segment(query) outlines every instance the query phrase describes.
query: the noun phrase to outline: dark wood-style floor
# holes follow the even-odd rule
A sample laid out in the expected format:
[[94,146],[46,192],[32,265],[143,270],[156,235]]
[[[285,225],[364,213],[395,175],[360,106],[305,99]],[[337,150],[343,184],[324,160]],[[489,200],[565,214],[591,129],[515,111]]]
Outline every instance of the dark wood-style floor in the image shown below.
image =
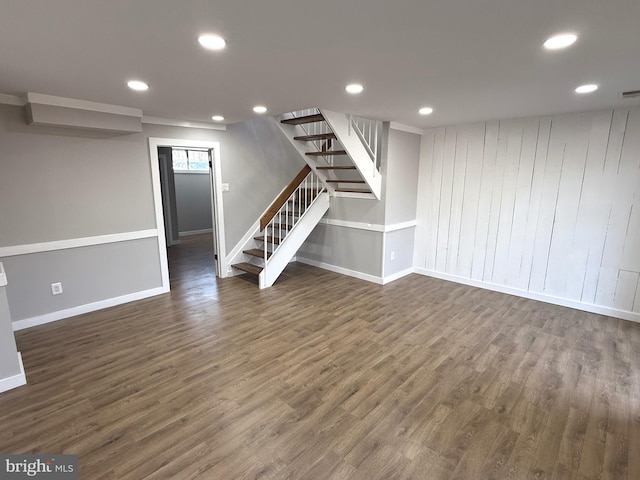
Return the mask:
[[640,325],[411,274],[384,287],[303,265],[291,265],[273,288],[262,291],[239,277],[215,281],[208,247],[195,237],[171,252],[172,293],[16,333],[26,368],[29,385],[0,395],[0,453],[77,453],[81,479],[396,479],[640,479]]

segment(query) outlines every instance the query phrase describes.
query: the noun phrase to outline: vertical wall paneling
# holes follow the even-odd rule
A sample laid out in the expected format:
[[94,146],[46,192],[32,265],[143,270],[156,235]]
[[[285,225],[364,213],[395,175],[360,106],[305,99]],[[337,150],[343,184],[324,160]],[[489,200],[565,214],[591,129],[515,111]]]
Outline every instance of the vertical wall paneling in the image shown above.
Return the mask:
[[496,167],[497,145],[499,129],[499,122],[488,122],[483,125],[483,131],[481,140],[483,144],[481,161],[481,168],[479,198],[477,204],[476,213],[473,256],[471,278],[475,280],[482,280],[484,276],[486,256],[488,248],[489,226],[491,212],[492,188],[496,173]]
[[421,230],[416,237],[416,267],[454,277],[557,299],[621,311],[640,313],[640,132],[640,108],[481,123],[426,130],[422,143],[419,187],[419,199],[418,220]]

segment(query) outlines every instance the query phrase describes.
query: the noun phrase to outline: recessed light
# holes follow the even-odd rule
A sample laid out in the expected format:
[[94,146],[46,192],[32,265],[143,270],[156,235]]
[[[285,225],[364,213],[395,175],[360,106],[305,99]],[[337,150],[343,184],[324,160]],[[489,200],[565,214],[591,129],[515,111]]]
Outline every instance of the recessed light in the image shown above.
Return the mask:
[[149,89],[149,87],[147,83],[137,80],[132,80],[127,83],[128,87],[132,89],[132,90],[141,91],[145,91]]
[[220,115],[215,115],[210,118],[215,121],[220,122],[224,120],[224,117]]
[[578,87],[575,90],[576,93],[583,94],[590,93],[595,91],[598,89],[598,85],[594,84],[586,84]]
[[221,50],[225,48],[226,44],[225,39],[218,35],[214,34],[205,34],[198,37],[199,44],[205,48],[211,50]]
[[361,93],[364,89],[363,85],[359,84],[348,84],[345,89],[348,93],[353,94],[357,94]]
[[430,115],[432,112],[433,114],[433,108],[429,107],[423,107],[419,109],[418,113],[421,115]]
[[259,105],[254,107],[253,106],[253,111],[256,113],[260,114],[265,113],[267,112],[267,108],[264,106]]
[[577,41],[577,35],[572,33],[564,33],[562,34],[554,35],[546,40],[543,45],[546,49],[553,50],[561,49],[566,48],[570,46]]

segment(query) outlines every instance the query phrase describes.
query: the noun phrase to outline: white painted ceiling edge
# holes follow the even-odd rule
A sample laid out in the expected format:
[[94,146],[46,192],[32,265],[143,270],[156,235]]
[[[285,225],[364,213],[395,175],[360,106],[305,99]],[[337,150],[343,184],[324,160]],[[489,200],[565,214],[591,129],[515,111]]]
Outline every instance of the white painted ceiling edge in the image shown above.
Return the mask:
[[[149,117],[209,123],[213,114],[224,115],[226,124],[253,118],[252,106],[266,104],[269,116],[303,108],[318,107],[422,128],[487,120],[534,116],[640,105],[640,99],[622,99],[621,91],[640,89],[640,32],[640,3],[636,0],[609,0],[603,3],[578,0],[518,2],[511,0],[404,0],[396,3],[385,0],[325,0],[321,8],[312,0],[255,2],[247,0],[184,0],[110,0],[57,0],[54,7],[49,0],[4,0],[0,20],[0,92],[20,96],[29,91],[142,109]],[[541,46],[550,35],[568,31],[578,33],[578,41],[569,49],[550,52]],[[203,50],[196,40],[200,33],[217,32],[227,40],[227,49],[214,52]],[[144,80],[151,86],[147,92],[133,92],[125,86],[130,79]],[[597,82],[599,90],[589,95],[576,95],[575,86]],[[365,91],[355,97],[343,91],[347,83],[362,83]],[[419,107],[432,106],[435,113],[424,117],[417,114]]]

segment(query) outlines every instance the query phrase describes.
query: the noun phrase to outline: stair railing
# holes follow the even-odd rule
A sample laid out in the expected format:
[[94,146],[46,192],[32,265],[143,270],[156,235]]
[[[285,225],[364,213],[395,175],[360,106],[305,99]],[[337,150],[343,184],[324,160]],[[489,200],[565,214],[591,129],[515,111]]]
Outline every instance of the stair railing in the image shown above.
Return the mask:
[[370,157],[374,165],[374,175],[380,167],[382,136],[382,122],[380,121],[369,119],[354,115],[349,114],[349,135],[352,129],[359,138]]
[[293,228],[302,218],[305,212],[326,189],[319,177],[307,165],[299,172],[293,180],[274,201],[260,220],[260,227],[263,232],[263,249],[264,269],[266,272],[269,257],[275,253],[284,239]]

